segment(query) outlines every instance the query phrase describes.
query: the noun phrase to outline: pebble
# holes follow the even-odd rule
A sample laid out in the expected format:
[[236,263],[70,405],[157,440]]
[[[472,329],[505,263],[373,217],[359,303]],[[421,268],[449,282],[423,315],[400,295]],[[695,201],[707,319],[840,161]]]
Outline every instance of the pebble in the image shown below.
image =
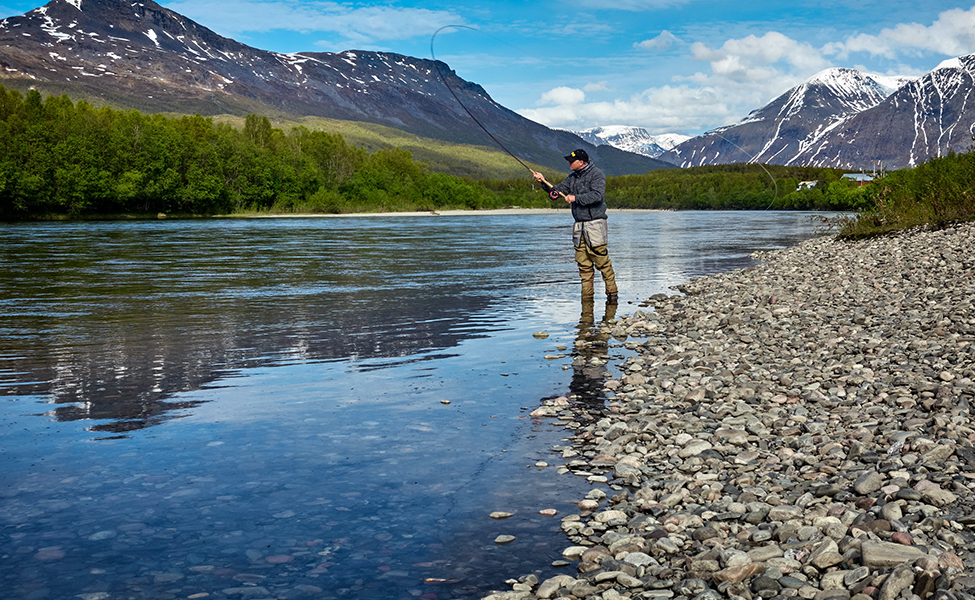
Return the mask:
[[[586,498],[573,500],[580,513],[563,516],[562,528],[570,544],[561,554],[578,572],[495,594],[487,597],[550,598],[717,600],[975,600],[975,382],[975,223],[941,231],[921,229],[859,242],[817,238],[786,249],[754,254],[761,262],[753,268],[694,279],[676,288],[681,295],[656,294],[634,311],[581,335],[574,345],[572,368],[610,396],[604,405],[571,396],[557,407],[547,399],[537,418],[556,417],[567,433],[560,471],[588,479],[593,489]],[[623,356],[613,352],[610,337],[629,351]],[[621,374],[612,378],[613,358]]]

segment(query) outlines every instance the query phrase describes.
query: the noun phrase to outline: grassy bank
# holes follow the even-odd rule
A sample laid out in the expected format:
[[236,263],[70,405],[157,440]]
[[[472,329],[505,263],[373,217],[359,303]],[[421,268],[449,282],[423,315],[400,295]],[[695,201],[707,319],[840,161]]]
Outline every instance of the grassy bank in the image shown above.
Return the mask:
[[913,168],[894,171],[863,189],[868,206],[852,217],[842,219],[840,223],[840,236],[846,238],[860,238],[886,234],[919,226],[942,228],[958,222],[975,220],[975,153],[966,153],[937,158]]

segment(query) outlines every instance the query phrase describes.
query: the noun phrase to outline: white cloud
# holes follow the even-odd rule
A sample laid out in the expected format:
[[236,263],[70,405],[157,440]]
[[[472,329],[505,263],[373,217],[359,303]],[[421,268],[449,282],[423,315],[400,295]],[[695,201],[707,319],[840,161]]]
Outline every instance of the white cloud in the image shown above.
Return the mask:
[[681,85],[649,89],[628,99],[619,99],[615,101],[562,104],[518,111],[523,116],[553,127],[580,128],[589,123],[625,123],[645,126],[653,133],[664,133],[702,129],[716,122],[723,123],[729,118],[730,109],[714,89]]
[[698,41],[692,45],[691,50],[695,59],[710,62],[713,73],[737,80],[763,79],[766,75],[775,71],[771,66],[776,65],[789,70],[812,74],[830,66],[830,62],[824,59],[820,51],[807,43],[796,41],[780,33],[772,31],[761,37],[750,35],[744,38],[728,40],[719,48],[713,49]]
[[673,46],[681,44],[683,42],[676,36],[665,29],[656,37],[634,44],[635,47],[647,50],[666,50]]
[[586,101],[583,92],[569,88],[557,88],[546,93],[536,108],[519,111],[522,115],[550,126],[568,128],[581,128],[600,123],[625,123],[646,127],[653,133],[679,132],[692,133],[735,122],[788,89],[831,65],[816,48],[777,32],[770,32],[760,37],[752,35],[739,39],[729,39],[717,48],[698,42],[691,45],[691,59],[707,64],[707,69],[684,76],[673,77],[673,84],[650,88],[629,98],[606,102]]
[[406,39],[419,35],[429,35],[443,25],[464,24],[464,19],[452,12],[389,6],[363,6],[357,8],[349,4],[330,2],[305,3],[294,0],[263,1],[259,0],[234,0],[215,2],[180,0],[163,3],[167,8],[184,15],[228,37],[238,36],[246,32],[266,32],[275,30],[296,31],[304,33],[316,32],[340,34],[344,39],[358,43],[367,43],[379,40],[393,40]]
[[602,80],[602,82],[589,83],[582,88],[586,92],[613,91],[608,86],[606,82]]
[[540,105],[547,105],[551,104],[572,106],[585,102],[585,92],[578,89],[562,86],[550,90],[542,95],[538,103]]
[[940,13],[938,18],[930,27],[915,23],[900,24],[892,28],[883,29],[878,35],[861,34],[847,38],[844,42],[829,44],[823,48],[825,54],[835,55],[844,60],[852,53],[868,53],[874,56],[893,58],[901,54],[920,51],[937,53],[948,56],[957,56],[975,52],[975,8],[967,10],[953,9]]

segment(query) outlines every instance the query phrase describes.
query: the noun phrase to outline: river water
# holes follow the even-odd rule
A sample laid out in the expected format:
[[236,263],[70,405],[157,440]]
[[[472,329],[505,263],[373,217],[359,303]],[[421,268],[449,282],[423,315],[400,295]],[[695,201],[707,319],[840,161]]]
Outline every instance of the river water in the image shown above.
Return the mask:
[[[558,523],[591,488],[587,481],[557,472],[567,431],[527,415],[542,399],[577,393],[581,401],[601,401],[570,367],[574,340],[611,316],[598,281],[594,313],[583,311],[571,245],[571,218],[558,214],[0,224],[0,588],[8,598],[318,598],[423,599],[477,598],[512,577],[534,572],[542,579],[574,568],[552,566],[567,544]],[[749,266],[751,251],[784,247],[821,232],[820,222],[810,214],[765,212],[626,212],[610,214],[610,248],[621,292],[619,314],[633,312],[648,297],[695,276]],[[625,351],[618,342],[609,344],[610,373]],[[515,513],[505,521],[488,518],[493,510]],[[500,534],[516,536],[510,544],[495,544]],[[555,508],[559,516],[541,516],[539,510]]]

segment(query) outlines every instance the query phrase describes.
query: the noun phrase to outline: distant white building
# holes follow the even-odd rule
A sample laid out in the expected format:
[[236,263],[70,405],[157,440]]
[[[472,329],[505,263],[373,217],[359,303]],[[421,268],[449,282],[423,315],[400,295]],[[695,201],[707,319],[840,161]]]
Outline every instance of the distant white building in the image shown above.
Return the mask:
[[802,181],[798,183],[797,190],[810,189],[815,188],[819,181],[814,180],[812,181]]

